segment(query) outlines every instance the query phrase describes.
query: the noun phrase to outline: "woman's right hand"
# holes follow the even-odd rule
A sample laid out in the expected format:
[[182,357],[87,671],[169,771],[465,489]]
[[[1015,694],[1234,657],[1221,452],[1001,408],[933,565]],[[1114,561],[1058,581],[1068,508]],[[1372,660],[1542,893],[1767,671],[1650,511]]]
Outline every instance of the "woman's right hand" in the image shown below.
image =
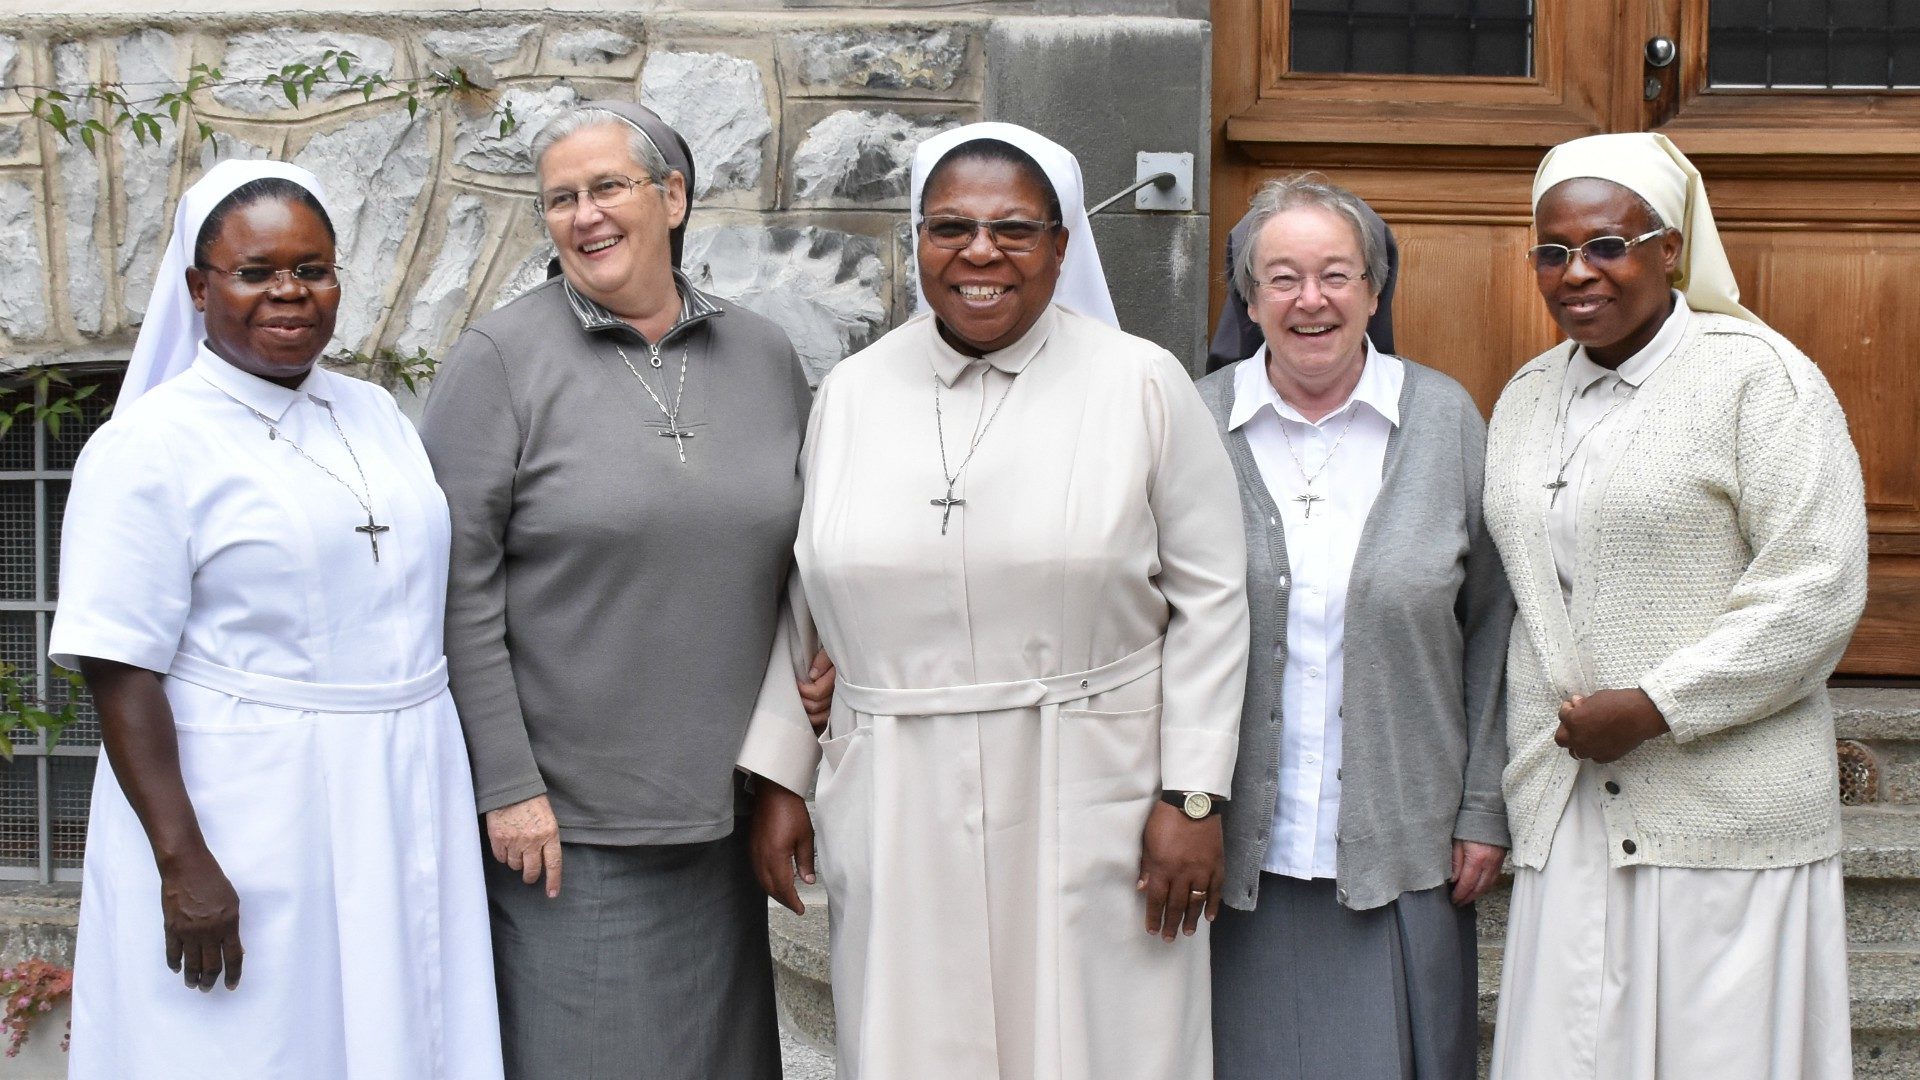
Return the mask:
[[239,931],[239,898],[213,855],[204,850],[160,867],[160,887],[168,968],[183,974],[186,987],[209,993],[222,972],[227,990],[236,989],[241,977],[244,952]]
[[764,777],[758,777],[749,834],[750,855],[758,881],[769,896],[796,914],[804,914],[805,908],[795,884],[796,875],[808,884],[815,883],[813,827],[803,797]]
[[547,795],[543,793],[526,800],[489,811],[484,815],[490,848],[494,857],[521,875],[524,882],[530,886],[539,882],[544,872],[548,899],[557,898],[561,889],[562,867],[562,851],[557,822]]

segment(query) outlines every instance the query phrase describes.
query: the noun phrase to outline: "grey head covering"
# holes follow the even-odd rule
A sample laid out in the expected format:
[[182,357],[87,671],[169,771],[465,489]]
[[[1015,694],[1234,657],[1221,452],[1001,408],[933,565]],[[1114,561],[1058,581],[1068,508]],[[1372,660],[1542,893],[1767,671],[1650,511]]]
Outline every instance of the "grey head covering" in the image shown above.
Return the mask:
[[[583,102],[580,108],[602,110],[615,114],[631,125],[652,143],[673,171],[680,172],[684,178],[687,207],[681,223],[670,231],[670,250],[673,267],[680,270],[687,222],[690,218],[696,182],[694,162],[688,143],[681,134],[650,109],[637,103],[610,99]],[[548,278],[559,276],[561,272],[557,257],[548,264]]]

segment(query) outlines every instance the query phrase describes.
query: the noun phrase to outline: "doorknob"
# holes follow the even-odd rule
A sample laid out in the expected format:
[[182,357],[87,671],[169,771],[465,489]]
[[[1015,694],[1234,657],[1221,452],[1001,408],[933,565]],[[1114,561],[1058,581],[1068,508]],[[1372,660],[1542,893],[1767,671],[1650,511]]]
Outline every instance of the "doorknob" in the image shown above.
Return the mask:
[[1645,58],[1648,66],[1657,69],[1665,68],[1671,65],[1677,57],[1677,47],[1673,39],[1663,36],[1656,36],[1649,39],[1645,46]]

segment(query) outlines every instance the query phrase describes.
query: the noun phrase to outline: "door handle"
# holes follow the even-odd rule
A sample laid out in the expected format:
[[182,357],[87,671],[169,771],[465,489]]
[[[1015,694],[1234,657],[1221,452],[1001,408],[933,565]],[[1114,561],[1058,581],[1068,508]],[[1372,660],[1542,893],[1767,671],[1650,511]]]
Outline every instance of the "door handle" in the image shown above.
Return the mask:
[[1650,68],[1661,69],[1670,66],[1677,57],[1677,45],[1672,39],[1664,36],[1654,36],[1647,41],[1644,50],[1646,63]]

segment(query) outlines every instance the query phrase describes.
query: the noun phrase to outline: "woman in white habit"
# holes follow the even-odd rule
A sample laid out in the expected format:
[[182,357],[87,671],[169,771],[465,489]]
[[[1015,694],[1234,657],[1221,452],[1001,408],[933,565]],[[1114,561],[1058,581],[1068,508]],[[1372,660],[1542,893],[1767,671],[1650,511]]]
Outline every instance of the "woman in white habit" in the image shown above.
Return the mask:
[[114,416],[91,439],[78,461],[62,533],[61,600],[50,643],[54,661],[85,673],[101,718],[105,747],[93,793],[77,951],[70,1075],[78,1080],[196,1077],[208,1080],[485,1080],[502,1072],[473,787],[441,652],[449,515],[414,430],[385,390],[314,366],[331,336],[341,292],[332,231],[315,177],[297,167],[266,161],[219,163],[185,194]]
[[1492,1068],[1495,1080],[1830,1080],[1852,1076],[1834,725],[1825,684],[1846,646],[1866,596],[1866,536],[1861,468],[1839,405],[1818,367],[1741,304],[1698,170],[1663,135],[1634,133],[1585,137],[1550,150],[1534,180],[1536,286],[1568,340],[1522,366],[1502,393],[1489,426],[1485,513],[1518,604],[1508,655],[1506,797],[1515,872]]
[[[832,929],[832,973],[842,1080],[1204,1080],[1212,1075],[1206,923],[1219,905],[1223,875],[1218,803],[1231,781],[1248,644],[1244,548],[1234,473],[1188,374],[1167,351],[1117,330],[1084,210],[1079,165],[1063,147],[1012,124],[977,124],[928,139],[914,155],[912,195],[924,312],[833,370],[820,388],[807,441],[793,640],[771,671],[740,762],[762,778],[752,841],[763,885],[794,907],[793,873],[811,877],[811,832],[800,796],[815,782]],[[817,743],[793,687],[809,661],[814,627],[840,671],[828,729]]]

